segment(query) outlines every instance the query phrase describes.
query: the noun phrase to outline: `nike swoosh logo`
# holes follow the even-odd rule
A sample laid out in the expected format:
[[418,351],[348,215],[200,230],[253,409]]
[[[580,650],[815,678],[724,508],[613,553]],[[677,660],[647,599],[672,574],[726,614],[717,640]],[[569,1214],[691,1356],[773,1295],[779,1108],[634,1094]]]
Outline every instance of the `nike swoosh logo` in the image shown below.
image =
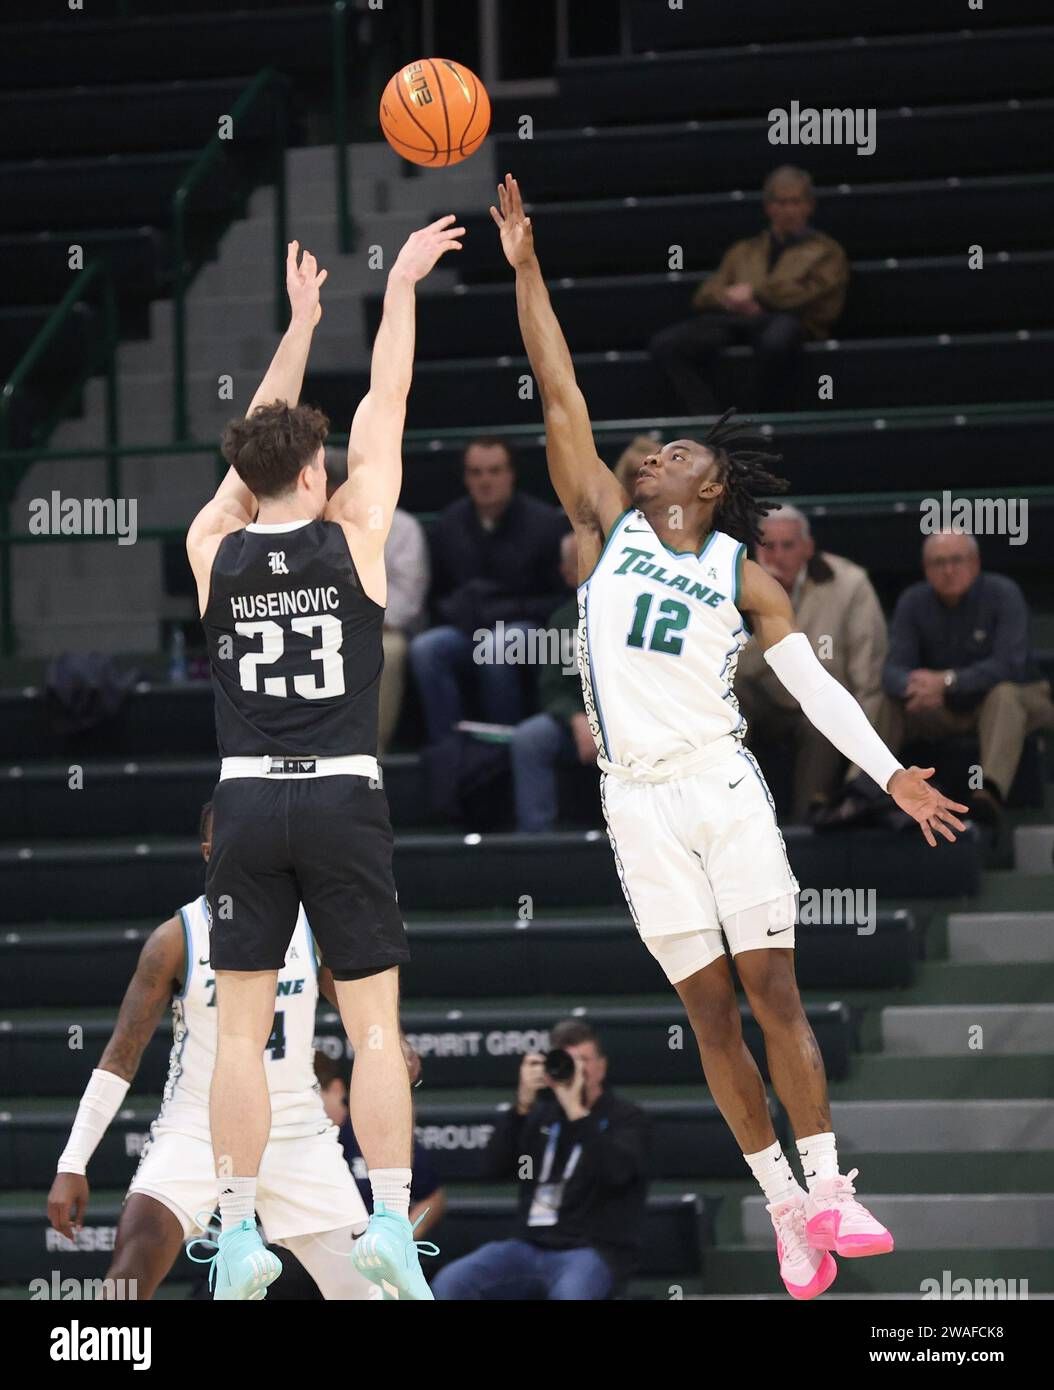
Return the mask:
[[209,966],[211,962],[209,958],[199,959],[199,964],[205,966]]
[[791,929],[792,925],[774,931],[771,929],[767,929],[767,936],[771,936],[776,935]]
[[647,534],[648,528],[629,528],[625,528],[625,533],[630,534]]
[[745,773],[736,783],[728,783],[729,789],[733,789],[739,785],[745,778]]

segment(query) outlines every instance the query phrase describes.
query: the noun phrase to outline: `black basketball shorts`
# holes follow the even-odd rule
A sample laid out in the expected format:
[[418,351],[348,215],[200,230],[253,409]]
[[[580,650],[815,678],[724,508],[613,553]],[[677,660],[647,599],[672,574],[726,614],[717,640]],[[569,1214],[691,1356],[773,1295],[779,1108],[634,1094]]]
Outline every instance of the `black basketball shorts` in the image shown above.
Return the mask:
[[367,778],[350,774],[304,778],[237,777],[219,781],[213,796],[213,844],[206,875],[206,894],[211,922],[211,965],[215,970],[252,971],[282,968],[301,902],[325,964],[337,980],[356,978],[409,961],[409,950],[392,874],[393,840],[386,793]]

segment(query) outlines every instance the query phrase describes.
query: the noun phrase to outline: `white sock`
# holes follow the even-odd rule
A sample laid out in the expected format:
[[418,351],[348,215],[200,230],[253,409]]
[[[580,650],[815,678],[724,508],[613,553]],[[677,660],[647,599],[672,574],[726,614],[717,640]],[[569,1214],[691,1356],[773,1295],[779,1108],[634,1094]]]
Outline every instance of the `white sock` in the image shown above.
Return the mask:
[[803,1174],[810,1192],[820,1182],[839,1176],[839,1169],[835,1136],[833,1131],[797,1139],[797,1149],[802,1162]]
[[767,1149],[744,1157],[770,1204],[775,1204],[801,1195],[801,1188],[794,1177],[793,1172],[780,1144],[777,1140]]
[[383,1202],[387,1212],[408,1217],[412,1173],[410,1168],[384,1168],[368,1170],[375,1210],[378,1202]]
[[253,1177],[237,1177],[221,1180],[221,1187],[219,1203],[221,1219],[221,1229],[224,1234],[238,1226],[245,1220],[254,1221],[257,1178]]

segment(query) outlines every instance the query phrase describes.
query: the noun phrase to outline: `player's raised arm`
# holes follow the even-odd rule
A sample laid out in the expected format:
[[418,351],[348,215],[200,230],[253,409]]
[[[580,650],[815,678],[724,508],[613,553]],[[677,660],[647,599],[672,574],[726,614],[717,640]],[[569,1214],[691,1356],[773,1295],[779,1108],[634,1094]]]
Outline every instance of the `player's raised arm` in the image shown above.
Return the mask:
[[856,700],[819,662],[806,635],[796,629],[790,601],[784,588],[754,561],[744,561],[738,607],[749,618],[753,632],[767,662],[788,691],[797,699],[805,716],[848,760],[862,768],[901,808],[918,822],[929,846],[936,846],[935,832],[950,842],[956,839],[953,831],[967,828],[952,812],[967,813],[969,808],[949,800],[928,783],[935,769],[904,768],[877,734]]
[[327,507],[326,518],[344,524],[366,592],[377,601],[384,603],[383,549],[402,484],[402,436],[413,367],[415,336],[416,283],[427,275],[446,251],[460,248],[465,228],[453,225],[456,219],[451,213],[410,235],[389,272],[381,321],[373,346],[369,391],[357,408],[349,434],[348,479],[336,490]]
[[585,400],[577,382],[570,351],[554,310],[534,250],[531,220],[525,214],[518,182],[508,173],[498,188],[500,210],[490,207],[491,215],[499,229],[504,252],[516,275],[517,309],[521,333],[541,399],[546,430],[547,456],[552,483],[568,516],[576,526],[599,528],[605,534],[611,524],[630,504],[627,495],[597,453]]
[[[306,250],[298,266],[299,244],[294,240],[288,247],[286,273],[291,309],[291,319],[265,375],[246,412],[248,417],[261,405],[282,402],[295,406],[298,402],[315,327],[321,318],[320,290],[327,277],[328,271],[319,271],[314,256]],[[208,590],[208,579],[217,545],[224,535],[251,522],[256,512],[256,500],[232,466],[219,485],[212,499],[200,510],[188,530],[187,551],[199,590],[199,606],[203,612]]]
[[185,977],[186,963],[183,929],[178,917],[159,925],[143,946],[135,973],[128,985],[114,1030],[84,1092],[66,1147],[58,1160],[56,1177],[49,1193],[47,1208],[50,1225],[71,1240],[76,1226],[83,1224],[89,1193],[86,1171],[87,1163],[123,1101],[149,1043],[178,982]]

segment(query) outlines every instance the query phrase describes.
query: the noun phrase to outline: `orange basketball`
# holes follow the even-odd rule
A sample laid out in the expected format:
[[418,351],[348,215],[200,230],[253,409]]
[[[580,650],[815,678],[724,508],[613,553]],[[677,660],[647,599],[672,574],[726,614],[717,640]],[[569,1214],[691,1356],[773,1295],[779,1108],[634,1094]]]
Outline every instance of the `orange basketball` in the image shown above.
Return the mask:
[[490,101],[484,85],[470,69],[449,59],[429,58],[409,63],[393,75],[382,94],[379,113],[381,129],[390,145],[399,155],[419,165],[442,167],[459,163],[477,151],[488,133],[491,117]]

